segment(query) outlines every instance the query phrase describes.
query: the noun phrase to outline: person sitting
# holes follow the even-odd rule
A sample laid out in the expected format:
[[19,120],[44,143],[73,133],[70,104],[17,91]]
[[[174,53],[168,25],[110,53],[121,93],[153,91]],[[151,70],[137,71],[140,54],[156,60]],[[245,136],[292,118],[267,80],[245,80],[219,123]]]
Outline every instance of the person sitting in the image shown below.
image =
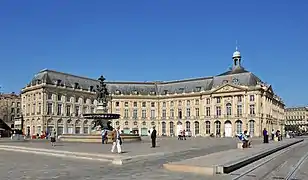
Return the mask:
[[247,131],[246,129],[242,135],[242,139],[243,145],[242,146],[243,148],[247,148],[251,147],[251,141],[250,143],[248,136],[247,135]]

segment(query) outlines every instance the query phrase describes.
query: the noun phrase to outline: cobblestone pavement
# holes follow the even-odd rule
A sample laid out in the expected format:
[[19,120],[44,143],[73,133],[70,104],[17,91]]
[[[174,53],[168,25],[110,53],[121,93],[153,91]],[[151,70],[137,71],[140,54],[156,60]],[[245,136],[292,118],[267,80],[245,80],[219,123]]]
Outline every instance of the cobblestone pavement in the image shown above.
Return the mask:
[[107,180],[127,180],[131,179],[146,180],[157,180],[158,178],[162,180],[176,180],[185,179],[196,180],[207,179],[209,180],[218,178],[191,175],[193,174],[176,173],[168,172],[162,168],[162,164],[171,161],[175,161],[207,154],[219,151],[230,149],[229,145],[222,145],[200,150],[190,150],[163,157],[153,160],[144,160],[131,164],[120,166],[116,166],[103,163],[85,161],[68,159],[64,159],[46,156],[40,156],[31,154],[17,153],[4,151],[0,151],[0,180],[52,180],[100,180],[98,179]]

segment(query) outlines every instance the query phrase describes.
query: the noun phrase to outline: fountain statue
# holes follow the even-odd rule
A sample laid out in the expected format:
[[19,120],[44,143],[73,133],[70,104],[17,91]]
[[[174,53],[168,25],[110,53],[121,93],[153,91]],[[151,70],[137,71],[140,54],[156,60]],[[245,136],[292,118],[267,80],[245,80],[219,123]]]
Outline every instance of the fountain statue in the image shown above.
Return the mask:
[[97,131],[95,132],[100,133],[102,129],[105,129],[111,131],[114,129],[111,125],[112,122],[109,120],[117,119],[121,118],[119,114],[116,114],[108,113],[108,103],[111,99],[111,97],[109,93],[105,82],[105,78],[102,76],[98,79],[99,81],[99,85],[97,85],[96,94],[97,92],[97,99],[98,103],[97,105],[97,109],[95,113],[91,113],[83,114],[84,119],[93,119],[92,124],[92,128],[91,126],[92,131]]
[[[96,112],[83,114],[84,119],[92,119],[91,134],[64,134],[60,136],[59,135],[59,139],[63,141],[86,142],[101,142],[101,132],[103,129],[108,131],[108,142],[112,142],[111,138],[111,134],[110,134],[113,129],[111,120],[119,119],[120,118],[120,114],[108,113],[108,103],[112,98],[109,92],[108,91],[107,86],[105,82],[105,78],[102,76],[98,79],[99,81],[99,85],[97,85],[96,92],[97,97],[96,98],[98,102],[97,105]],[[122,134],[121,136],[124,141],[141,141],[141,139],[139,135],[129,134]]]

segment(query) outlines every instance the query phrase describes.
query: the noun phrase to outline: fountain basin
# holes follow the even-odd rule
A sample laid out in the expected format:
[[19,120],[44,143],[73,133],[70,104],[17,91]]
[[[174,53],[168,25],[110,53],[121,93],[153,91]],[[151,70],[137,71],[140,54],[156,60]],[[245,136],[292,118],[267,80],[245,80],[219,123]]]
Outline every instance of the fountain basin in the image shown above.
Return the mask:
[[[58,137],[60,141],[65,142],[76,142],[93,143],[102,143],[102,138],[100,134],[63,134]],[[123,143],[128,142],[136,142],[141,141],[141,137],[139,135],[131,134],[125,134],[124,132],[121,136]],[[108,132],[107,138],[108,136],[108,142],[106,143],[112,144],[112,132]]]

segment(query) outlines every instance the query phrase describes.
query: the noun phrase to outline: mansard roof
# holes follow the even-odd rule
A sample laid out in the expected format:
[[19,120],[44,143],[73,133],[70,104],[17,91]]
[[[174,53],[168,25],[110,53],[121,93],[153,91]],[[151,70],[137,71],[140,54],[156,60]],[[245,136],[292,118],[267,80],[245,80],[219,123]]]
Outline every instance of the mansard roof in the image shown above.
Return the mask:
[[[168,81],[137,82],[118,82],[112,81],[106,82],[108,88],[111,93],[126,94],[131,94],[135,93],[144,95],[148,94],[153,95],[163,94],[186,93],[210,90],[226,83],[230,83],[238,85],[249,86],[255,86],[262,82],[257,76],[241,67],[242,68],[236,68],[219,75],[210,77],[205,77],[189,79],[182,80]],[[63,86],[71,88],[77,88],[87,90],[92,89],[94,90],[99,83],[98,80],[88,78],[55,71],[53,70],[44,69],[35,75],[31,82],[30,82],[29,86],[42,83],[46,83],[46,84]]]

